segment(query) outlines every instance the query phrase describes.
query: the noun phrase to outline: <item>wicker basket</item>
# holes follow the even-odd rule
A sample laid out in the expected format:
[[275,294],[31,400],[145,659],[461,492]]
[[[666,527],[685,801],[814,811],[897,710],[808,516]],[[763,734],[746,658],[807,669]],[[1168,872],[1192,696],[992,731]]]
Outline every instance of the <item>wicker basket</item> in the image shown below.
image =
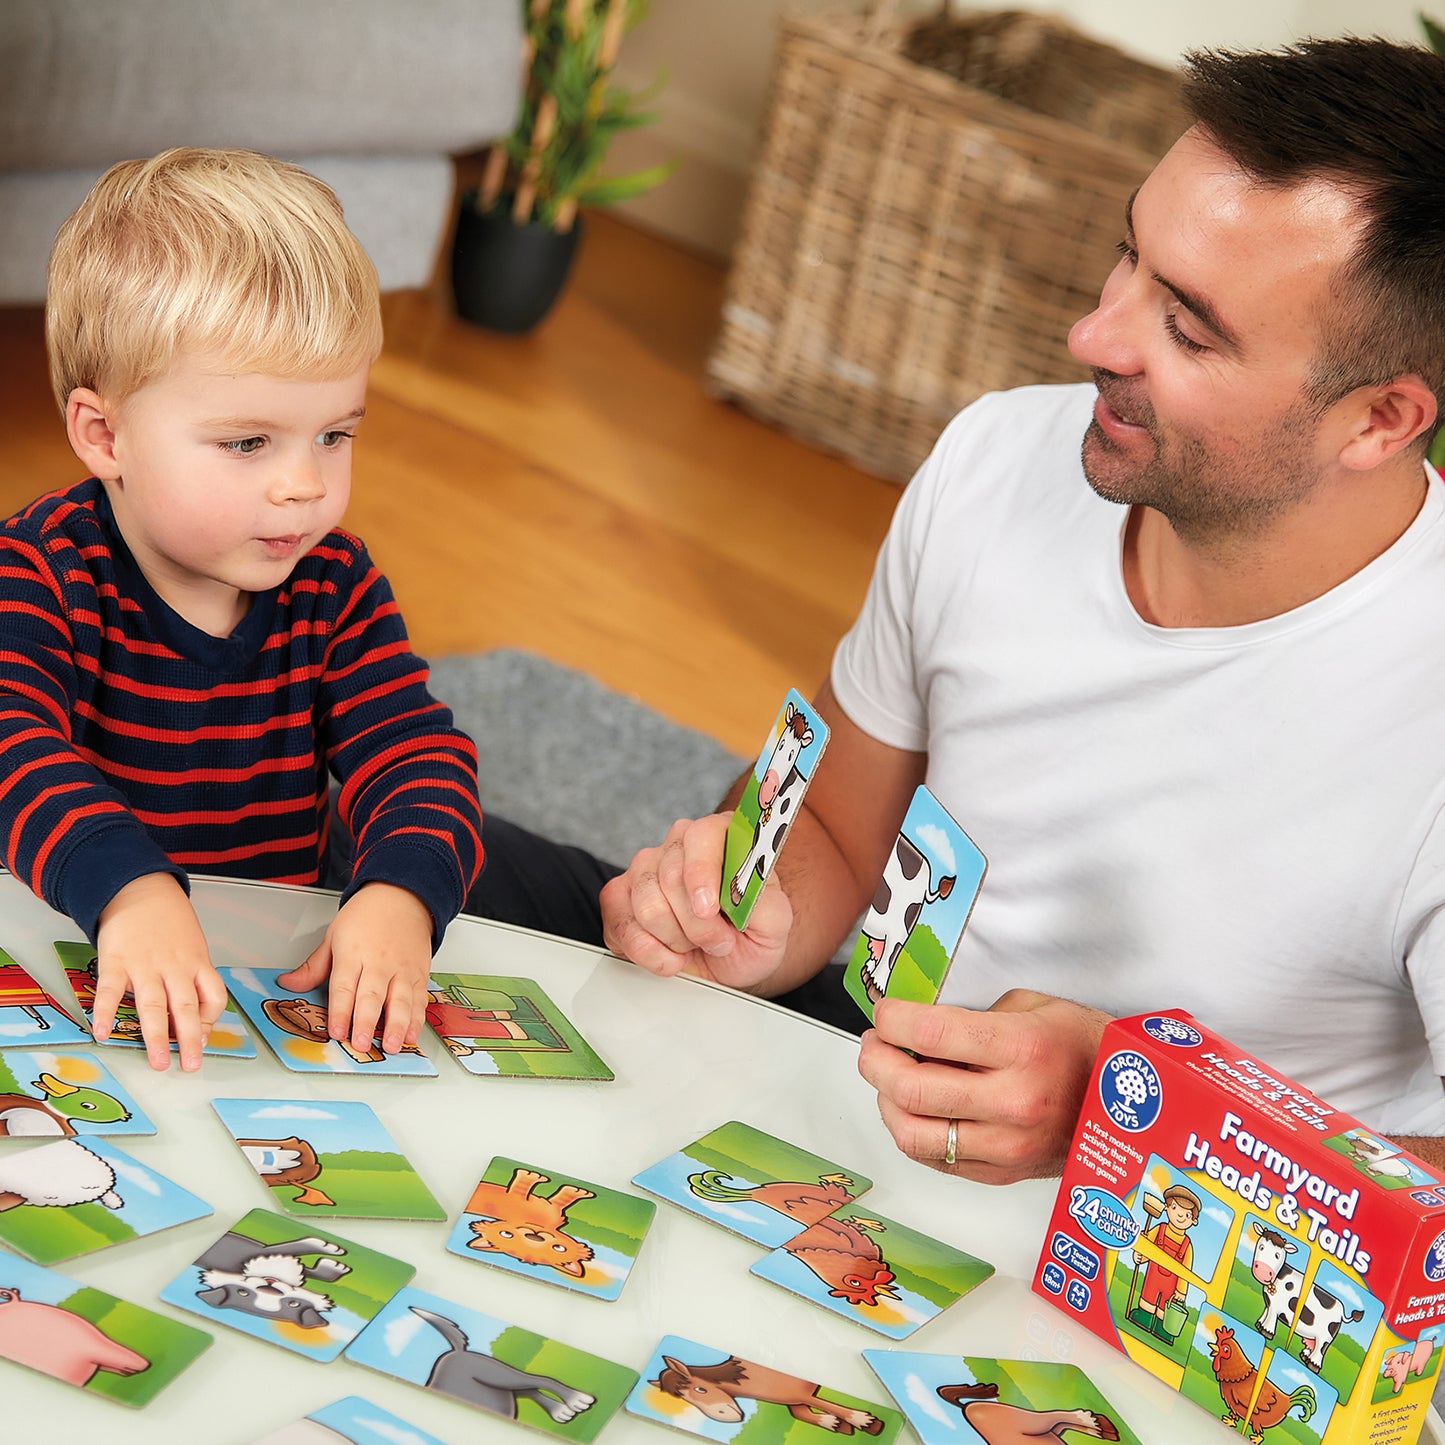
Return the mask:
[[863,15],[796,16],[785,20],[766,130],[729,282],[720,334],[707,364],[709,389],[885,478],[907,479],[955,411],[985,391],[1031,382],[1078,379],[1084,373],[1066,352],[1066,331],[1092,307],[1111,264],[1127,197],[1185,127],[1174,73],[1137,61],[1044,15],[1014,12],[949,12],[906,27],[894,23],[892,0]]

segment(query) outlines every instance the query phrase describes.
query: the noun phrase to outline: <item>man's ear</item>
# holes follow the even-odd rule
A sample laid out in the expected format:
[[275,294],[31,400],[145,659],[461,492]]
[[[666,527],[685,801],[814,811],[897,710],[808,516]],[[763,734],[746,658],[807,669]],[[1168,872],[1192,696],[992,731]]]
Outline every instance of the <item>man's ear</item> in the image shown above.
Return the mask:
[[1362,388],[1345,400],[1352,406],[1350,431],[1338,458],[1344,467],[1360,471],[1372,470],[1413,443],[1423,435],[1428,439],[1436,427],[1437,411],[1434,393],[1417,374],[1400,376],[1384,386]]
[[99,394],[89,388],[79,387],[71,391],[67,399],[65,414],[67,433],[73,451],[93,475],[103,480],[117,480],[120,476],[120,468],[115,455],[115,434],[108,405]]

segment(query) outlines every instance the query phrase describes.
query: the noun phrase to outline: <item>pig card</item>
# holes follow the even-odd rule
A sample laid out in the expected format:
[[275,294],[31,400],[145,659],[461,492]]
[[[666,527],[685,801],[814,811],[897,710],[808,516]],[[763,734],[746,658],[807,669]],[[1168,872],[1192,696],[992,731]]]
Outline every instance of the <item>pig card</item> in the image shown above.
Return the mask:
[[95,1135],[154,1135],[157,1129],[124,1088],[95,1056],[78,1050],[64,1054],[14,1051],[0,1055],[0,1137],[65,1137]]
[[728,826],[719,904],[722,912],[739,930],[745,929],[757,897],[772,870],[828,741],[829,728],[795,688],[788,693],[761,751]]
[[[254,1445],[323,1445],[327,1442],[347,1442],[351,1445],[446,1445],[439,1438],[359,1396],[348,1396],[311,1412],[301,1421],[293,1422],[255,1441]],[[319,1428],[313,1432],[306,1428],[307,1421]]]
[[27,1046],[31,1047],[93,1042],[91,1034],[72,1018],[66,1008],[5,952],[0,949],[0,1048]]
[[211,1104],[261,1181],[270,1188],[273,1204],[294,1216],[355,1217],[443,1221],[447,1215],[404,1156],[370,1106],[359,1101],[216,1098]]
[[983,854],[925,786],[915,792],[845,970],[845,989],[871,1021],[875,1002],[886,995],[930,1004],[936,998],[977,898],[987,866]]

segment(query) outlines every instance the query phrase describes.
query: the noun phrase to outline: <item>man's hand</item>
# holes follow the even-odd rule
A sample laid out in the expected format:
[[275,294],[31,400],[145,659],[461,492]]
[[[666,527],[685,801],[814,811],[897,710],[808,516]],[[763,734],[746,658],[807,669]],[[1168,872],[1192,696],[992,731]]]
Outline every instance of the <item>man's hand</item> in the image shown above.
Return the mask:
[[429,911],[417,896],[402,887],[375,881],[362,886],[340,909],[320,944],[301,965],[279,976],[278,983],[299,992],[315,988],[328,977],[328,1028],[331,1039],[349,1038],[352,1048],[362,1053],[372,1048],[379,1022],[384,1021],[382,1049],[391,1054],[417,1042],[425,1013],[426,984],[431,964],[433,922]]
[[[859,1073],[878,1090],[880,1115],[902,1151],[923,1164],[981,1182],[1002,1184],[1028,1178],[1058,1176],[1062,1171],[1107,1015],[1083,1005],[1026,990],[1011,990],[985,1012],[884,998],[875,1008],[875,1028],[864,1035],[859,1058]],[[956,1121],[956,1163],[944,1165],[949,1122]]]
[[210,961],[206,941],[192,905],[183,888],[171,874],[157,873],[142,876],[123,887],[102,910],[97,929],[97,979],[92,1015],[92,1033],[102,1043],[112,1034],[117,1009],[128,992],[133,998],[151,1068],[164,1071],[170,1063],[170,1037],[174,1034],[183,1071],[199,1069],[205,1040],[226,1002],[225,987]]

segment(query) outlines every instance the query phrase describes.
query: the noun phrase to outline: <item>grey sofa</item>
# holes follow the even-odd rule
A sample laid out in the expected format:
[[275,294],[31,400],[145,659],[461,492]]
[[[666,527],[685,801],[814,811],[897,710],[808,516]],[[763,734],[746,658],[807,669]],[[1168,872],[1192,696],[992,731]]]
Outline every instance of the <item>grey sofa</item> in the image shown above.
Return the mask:
[[519,101],[521,0],[0,0],[0,304],[43,300],[47,255],[56,229],[109,164],[179,144],[243,146],[295,160],[336,189],[350,224],[378,266],[383,290],[426,284],[450,220],[454,182],[451,156],[478,147],[510,130]]

